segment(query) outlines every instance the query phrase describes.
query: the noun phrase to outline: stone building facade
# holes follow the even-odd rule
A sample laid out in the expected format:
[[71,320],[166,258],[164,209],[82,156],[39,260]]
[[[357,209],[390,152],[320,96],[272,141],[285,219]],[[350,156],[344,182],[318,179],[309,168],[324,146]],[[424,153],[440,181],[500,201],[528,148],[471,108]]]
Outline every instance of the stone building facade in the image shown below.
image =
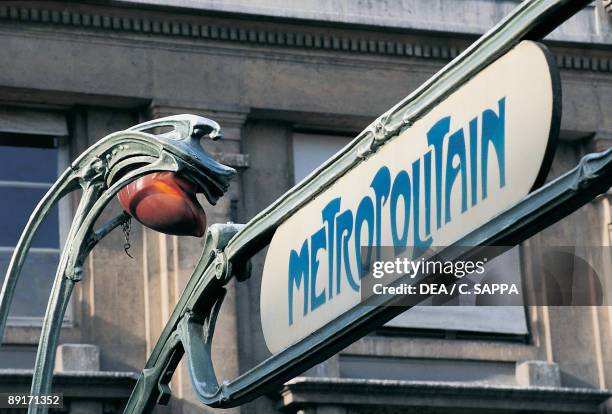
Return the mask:
[[[227,195],[214,207],[206,206],[209,222],[246,222],[352,138],[378,116],[426,80],[519,4],[517,0],[383,0],[379,1],[317,0],[288,1],[268,0],[117,0],[109,1],[9,1],[0,3],[0,151],[8,176],[0,176],[0,191],[5,191],[0,258],[3,273],[21,227],[51,178],[37,175],[42,164],[58,170],[103,136],[149,119],[180,113],[202,114],[221,123],[225,139],[204,145],[215,158],[239,171]],[[612,308],[527,306],[487,313],[449,315],[409,312],[272,393],[229,412],[254,413],[286,412],[293,413],[439,413],[604,412],[612,384]],[[66,318],[58,352],[56,390],[64,392],[68,413],[118,413],[202,251],[202,239],[157,234],[134,223],[130,235],[132,260],[123,253],[124,235],[116,230],[93,251]],[[560,67],[563,91],[561,138],[549,180],[572,168],[585,153],[609,148],[612,138],[612,18],[609,1],[593,2],[545,40]],[[27,391],[54,261],[77,200],[67,200],[55,215],[19,289],[18,302],[0,350],[0,392]],[[231,284],[218,324],[213,353],[219,378],[234,378],[268,356],[259,321],[259,276],[263,259],[258,255],[253,261],[253,276],[248,282]],[[531,246],[542,244],[610,246],[612,234],[612,200],[609,192],[517,248],[510,259],[517,278],[529,279],[523,264]],[[182,364],[172,383],[174,397],[167,408],[159,407],[156,412],[190,413],[215,411],[197,402]],[[11,161],[33,173],[12,177]],[[116,202],[103,215],[107,220],[121,211]],[[606,280],[601,288],[611,293],[612,280]]]

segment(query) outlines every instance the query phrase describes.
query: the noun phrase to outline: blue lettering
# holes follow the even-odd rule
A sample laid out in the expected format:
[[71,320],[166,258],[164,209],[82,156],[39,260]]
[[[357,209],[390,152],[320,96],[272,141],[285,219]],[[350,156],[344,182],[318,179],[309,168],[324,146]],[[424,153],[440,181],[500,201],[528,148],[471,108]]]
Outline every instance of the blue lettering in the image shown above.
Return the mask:
[[428,151],[424,156],[425,182],[425,231],[426,235],[431,235],[431,151]]
[[441,190],[442,192],[442,182],[443,178],[442,173],[442,158],[444,138],[449,131],[450,127],[450,116],[448,116],[443,118],[431,127],[427,134],[428,145],[433,146],[434,148],[434,161],[436,174],[436,220],[438,230],[442,225],[441,215],[442,209],[441,205],[442,199]]
[[381,227],[382,207],[387,201],[391,185],[391,178],[389,169],[385,166],[384,166],[379,169],[371,183],[371,188],[374,188],[376,202],[375,217],[376,223],[375,227],[376,231],[375,233],[376,237],[375,241],[376,251],[376,260],[380,260],[381,232]]
[[[395,254],[398,254],[405,250],[408,242],[408,238],[411,196],[410,197],[411,185],[410,178],[407,172],[403,170],[397,174],[394,180],[391,192],[390,210],[391,226],[391,231]],[[403,199],[404,205],[404,221],[401,236],[398,233],[397,222],[398,216],[397,209],[397,205],[400,195]]]
[[[333,274],[334,242],[334,238],[335,232],[334,228],[335,220],[335,216],[339,213],[341,202],[341,198],[339,197],[334,199],[325,206],[322,211],[322,220],[327,226],[327,240],[328,262],[328,293],[329,299],[333,299],[333,280],[334,272]],[[338,273],[338,279],[340,279],[340,275]]]
[[326,299],[325,294],[325,289],[319,294],[316,293],[317,276],[319,264],[319,261],[317,257],[319,250],[326,248],[326,239],[325,228],[324,226],[311,236],[311,244],[310,267],[311,272],[310,281],[310,288],[311,292],[310,296],[311,300],[311,311],[313,311],[325,303]]
[[424,240],[421,239],[419,234],[420,230],[420,226],[419,222],[420,218],[420,160],[415,160],[412,165],[413,181],[413,222],[414,246],[413,257],[420,257],[432,243],[432,238],[430,237]]
[[[355,220],[355,230],[354,234],[355,238],[355,248],[357,263],[358,274],[360,278],[367,273],[370,264],[374,230],[374,206],[371,198],[366,195],[361,201],[357,209]],[[362,263],[361,245],[362,247],[361,238],[361,232],[364,221],[368,226],[368,233],[367,254],[366,261]]]
[[478,141],[477,143],[478,135],[478,120],[479,119],[475,118],[470,121],[469,125],[470,135],[470,165],[471,187],[471,205],[474,206],[477,204],[477,200],[478,196],[477,191],[477,178],[478,168],[477,149]]
[[497,157],[499,170],[500,184],[500,188],[505,187],[505,97],[498,101],[498,108],[499,116],[495,112],[489,109],[485,110],[482,115],[482,136],[481,144],[482,148],[481,155],[481,161],[482,189],[483,199],[487,198],[487,174],[489,143],[493,144]]
[[[458,174],[461,173],[461,210],[463,214],[467,209],[467,180],[466,161],[465,142],[463,129],[459,129],[449,137],[449,141],[446,166],[445,208],[445,224],[451,220],[451,198],[453,186]],[[453,165],[457,158],[457,167]]]
[[[410,225],[412,229],[413,257],[421,257],[433,242],[432,230],[433,208],[436,209],[436,225],[438,229],[451,222],[453,211],[451,203],[459,176],[461,180],[461,212],[466,213],[468,206],[475,207],[480,199],[479,178],[482,186],[482,199],[488,198],[488,167],[490,146],[495,150],[499,175],[500,189],[506,184],[505,164],[505,96],[497,102],[498,109],[485,109],[480,116],[470,120],[469,124],[450,133],[451,116],[440,118],[425,134],[429,148],[422,156],[412,161],[411,169],[402,170],[393,178],[388,166],[384,165],[377,170],[369,185],[374,194],[364,196],[359,202],[357,208],[341,210],[343,200],[339,196],[327,202],[321,211],[322,227],[303,242],[299,251],[290,250],[288,272],[288,288],[289,326],[294,324],[294,295],[303,295],[303,317],[328,302],[342,293],[343,269],[346,274],[346,281],[353,292],[360,292],[359,279],[367,274],[375,252],[376,261],[380,259],[382,240],[390,232],[396,255],[404,251],[411,242]],[[318,258],[319,254],[327,258],[327,279],[321,282],[322,291],[317,292],[317,278],[320,265]],[[421,218],[421,185],[423,189],[424,214]],[[400,200],[404,207],[403,212],[399,211]],[[359,191],[363,188],[355,188],[348,191]],[[354,275],[355,261],[358,270]],[[435,175],[435,191],[432,185]]]
[[305,316],[308,312],[309,286],[308,288],[309,272],[309,253],[308,240],[305,240],[302,245],[299,255],[295,250],[291,250],[289,259],[288,296],[289,325],[293,325],[293,290],[294,284],[297,290],[302,287],[304,292],[303,309],[303,315]]
[[[338,247],[338,251],[336,259],[337,289],[337,294],[340,294],[341,288],[341,259],[344,258],[344,266],[347,280],[351,288],[355,291],[359,291],[359,285],[353,278],[350,264],[349,247],[349,242],[353,228],[353,214],[351,210],[346,210],[337,217],[336,226],[337,224],[336,244]],[[342,248],[340,247],[342,238]]]

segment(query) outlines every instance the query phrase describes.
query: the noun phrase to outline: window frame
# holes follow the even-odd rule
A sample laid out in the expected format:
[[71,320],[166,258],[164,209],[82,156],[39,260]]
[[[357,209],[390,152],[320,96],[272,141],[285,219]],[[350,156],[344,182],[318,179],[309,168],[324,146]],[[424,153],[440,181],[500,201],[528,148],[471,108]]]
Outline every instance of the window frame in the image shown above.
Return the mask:
[[[68,136],[59,136],[42,134],[54,140],[55,145],[54,147],[57,151],[57,176],[53,178],[52,182],[48,183],[29,181],[0,180],[0,187],[12,187],[44,189],[48,191],[56,180],[69,165],[70,161],[69,141]],[[53,253],[60,257],[65,243],[73,213],[72,205],[70,201],[72,197],[63,197],[58,204],[58,247],[30,247],[29,253]],[[44,316],[21,316],[10,315],[7,319],[7,332],[16,329],[29,331],[33,328],[37,331],[43,326]],[[68,306],[62,323],[62,327],[72,327],[74,320],[74,303],[71,298],[69,306]],[[13,253],[15,246],[0,246],[0,253]],[[25,336],[30,338],[30,335],[25,332],[18,332],[17,337]],[[23,134],[24,137],[37,135],[35,134]],[[52,277],[54,278],[56,269],[52,269]],[[21,145],[21,147],[35,147],[31,145]],[[0,148],[8,146],[0,144]],[[27,344],[32,341],[26,340]],[[46,310],[46,302],[44,307]]]

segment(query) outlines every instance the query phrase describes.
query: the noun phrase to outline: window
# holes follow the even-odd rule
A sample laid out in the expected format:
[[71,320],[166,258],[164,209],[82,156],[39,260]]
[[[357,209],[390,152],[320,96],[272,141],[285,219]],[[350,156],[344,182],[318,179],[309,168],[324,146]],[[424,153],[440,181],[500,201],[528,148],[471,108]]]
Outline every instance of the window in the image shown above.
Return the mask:
[[[66,133],[65,120],[61,118],[60,129],[52,121],[46,112],[44,117],[36,117],[40,113],[33,111],[3,111],[0,116],[0,282],[3,282],[13,251],[32,211],[44,195],[55,181],[61,168],[59,147],[60,137]],[[29,326],[37,326],[41,324],[45,311],[60,253],[60,219],[58,209],[54,208],[37,232],[26,260],[15,293],[8,322],[10,325]],[[41,123],[36,120],[45,121],[45,128],[41,128]],[[56,135],[49,135],[55,131],[48,125],[55,126]],[[41,134],[31,133],[35,130]]]
[[350,142],[350,138],[342,136],[325,135],[305,134],[295,133],[293,138],[294,183],[298,183],[334,154]]
[[[428,329],[473,332],[489,334],[526,335],[528,331],[525,312],[520,298],[511,302],[518,302],[510,306],[471,306],[467,303],[463,306],[417,306],[410,309],[390,321],[386,326],[392,328]],[[489,263],[485,274],[477,278],[472,275],[466,276],[474,283],[479,283],[484,279],[506,283],[516,283],[520,291],[521,281],[519,248],[516,247],[495,258]]]
[[[389,322],[386,327],[392,329],[432,330],[474,332],[481,334],[489,334],[526,335],[528,331],[525,311],[523,306],[418,306],[410,309]],[[298,133],[294,133],[293,140],[294,179],[296,184],[339,150],[351,141],[351,137]],[[518,248],[514,248],[495,259],[487,266],[487,273],[481,277],[507,282],[521,283],[520,260]],[[477,283],[481,281],[471,278],[472,282]]]

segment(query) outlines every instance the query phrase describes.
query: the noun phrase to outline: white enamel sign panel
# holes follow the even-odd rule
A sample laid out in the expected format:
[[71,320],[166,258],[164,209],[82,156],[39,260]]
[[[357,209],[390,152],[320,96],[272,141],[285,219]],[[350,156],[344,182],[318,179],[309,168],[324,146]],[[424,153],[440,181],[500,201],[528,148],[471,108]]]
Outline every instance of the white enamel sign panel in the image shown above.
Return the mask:
[[538,43],[523,41],[458,89],[412,126],[388,142],[366,161],[362,162],[284,222],[276,231],[270,244],[264,267],[261,291],[261,314],[264,337],[270,352],[275,353],[297,342],[360,303],[360,250],[362,246],[448,246],[524,198],[542,178],[550,159],[559,125],[558,80],[546,52]]

